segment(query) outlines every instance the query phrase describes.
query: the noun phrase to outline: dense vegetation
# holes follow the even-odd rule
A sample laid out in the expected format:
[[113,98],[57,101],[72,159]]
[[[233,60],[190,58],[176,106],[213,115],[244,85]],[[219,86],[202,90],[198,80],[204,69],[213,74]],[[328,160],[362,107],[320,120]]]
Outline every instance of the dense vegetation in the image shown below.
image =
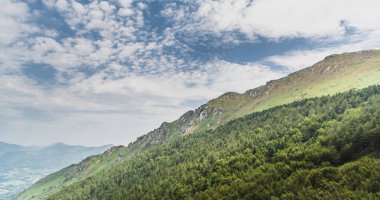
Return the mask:
[[332,199],[380,199],[380,156],[377,152],[380,147],[380,86],[374,86],[358,91],[352,91],[332,96],[309,99],[255,113],[228,123],[216,129],[181,137],[125,160],[110,170],[73,184],[54,194],[48,199],[194,199]]

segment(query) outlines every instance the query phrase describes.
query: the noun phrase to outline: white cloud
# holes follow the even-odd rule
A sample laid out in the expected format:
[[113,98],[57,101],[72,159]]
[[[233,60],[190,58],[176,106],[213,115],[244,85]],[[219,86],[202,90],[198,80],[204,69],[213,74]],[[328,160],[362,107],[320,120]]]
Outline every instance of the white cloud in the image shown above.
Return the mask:
[[380,49],[380,38],[376,36],[374,37],[365,38],[363,41],[359,41],[351,43],[345,44],[336,45],[328,47],[315,48],[308,50],[302,50],[290,51],[282,55],[271,56],[265,59],[266,60],[285,67],[292,72],[310,66],[315,63],[321,60],[327,56],[333,54],[337,54],[347,52],[351,52],[365,50]]
[[[28,144],[37,143],[41,140],[46,143],[53,142],[58,140],[70,143],[84,143],[90,145],[99,145],[104,143],[127,144],[138,136],[151,130],[164,121],[173,121],[182,113],[193,108],[183,102],[194,100],[199,101],[214,98],[232,88],[239,92],[255,87],[271,79],[278,78],[284,74],[272,72],[269,68],[255,64],[241,65],[216,60],[202,67],[201,71],[154,75],[128,75],[122,79],[114,80],[106,72],[98,73],[88,78],[78,75],[78,78],[71,82],[69,87],[57,87],[50,89],[39,87],[31,81],[22,76],[2,76],[0,84],[0,93],[5,93],[9,95],[0,101],[0,105],[8,107],[8,111],[4,113],[1,117],[8,128],[13,130],[13,135],[3,133],[1,137],[9,141],[15,141],[14,136],[19,137],[23,130],[30,130],[28,135],[23,138],[30,138],[24,141]],[[22,108],[27,105],[31,109],[49,117],[49,121],[25,118]]]
[[35,27],[26,23],[26,22],[31,15],[29,13],[27,4],[20,2],[13,2],[9,0],[3,0],[0,9],[0,46],[4,46],[9,45],[17,41],[21,37],[25,34],[40,31]]
[[56,5],[59,10],[63,11],[67,9],[68,7],[68,2],[65,0],[57,0]]
[[129,8],[122,8],[118,10],[118,15],[121,16],[130,16],[134,14],[133,10]]
[[352,0],[322,0],[314,1],[292,0],[257,0],[253,1],[247,0],[230,0],[218,1],[208,0],[206,1],[199,1],[199,8],[195,14],[193,20],[197,23],[189,28],[199,28],[211,31],[211,32],[220,33],[231,31],[239,31],[249,37],[260,36],[275,39],[298,37],[312,38],[317,39],[325,38],[334,39],[341,39],[346,33],[345,28],[352,27],[362,32],[369,31],[375,31],[380,29],[379,23],[380,17],[378,10],[380,2],[376,0],[364,0],[360,1]]
[[77,13],[80,14],[84,14],[86,13],[86,9],[85,8],[82,4],[75,1],[72,1],[72,6]]
[[[194,105],[186,105],[190,101],[198,102],[213,98],[227,91],[243,92],[290,72],[310,65],[329,54],[380,47],[380,15],[377,10],[378,2],[374,0],[353,1],[349,0],[315,1],[290,0],[220,1],[198,1],[196,5],[189,1],[183,4],[176,3],[165,5],[161,15],[167,18],[172,25],[164,29],[162,33],[156,32],[144,15],[150,5],[130,0],[108,1],[92,1],[86,4],[73,0],[42,0],[49,8],[58,12],[73,34],[66,34],[59,29],[40,27],[35,22],[38,11],[33,10],[20,1],[5,0],[0,8],[0,105],[2,111],[0,115],[0,139],[31,144],[54,142],[58,140],[65,142],[95,145],[107,143],[126,144],[138,136],[156,128],[162,121],[172,121],[189,109],[194,109]],[[334,41],[334,45],[318,48],[312,47],[308,50],[289,51],[283,54],[270,56],[264,60],[287,67],[287,72],[277,72],[256,62],[240,64],[225,61],[220,58],[199,59],[190,56],[195,50],[178,40],[178,33],[184,33],[197,39],[213,34],[217,42],[240,43],[234,32],[242,33],[254,41],[259,36],[275,40],[298,37],[310,38],[312,42],[325,42]],[[46,64],[56,69],[55,80],[57,84],[46,85],[39,83],[23,74],[23,65],[31,62]],[[353,32],[348,34],[346,28]]]
[[131,6],[133,2],[133,0],[119,0],[119,3],[125,8],[131,7]]

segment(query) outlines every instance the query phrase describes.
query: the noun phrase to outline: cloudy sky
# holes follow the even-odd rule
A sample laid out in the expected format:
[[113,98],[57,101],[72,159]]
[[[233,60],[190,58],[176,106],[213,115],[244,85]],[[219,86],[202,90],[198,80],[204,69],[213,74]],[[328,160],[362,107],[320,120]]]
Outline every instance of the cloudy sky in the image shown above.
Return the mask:
[[380,47],[380,1],[375,0],[192,0],[134,1],[130,0],[1,0],[0,19],[0,140],[25,145],[44,145],[59,141],[71,144],[96,145],[109,144],[126,144],[160,125],[164,121],[173,121],[186,111],[195,108],[227,91],[241,92],[308,66],[330,54],[367,49],[376,49]]

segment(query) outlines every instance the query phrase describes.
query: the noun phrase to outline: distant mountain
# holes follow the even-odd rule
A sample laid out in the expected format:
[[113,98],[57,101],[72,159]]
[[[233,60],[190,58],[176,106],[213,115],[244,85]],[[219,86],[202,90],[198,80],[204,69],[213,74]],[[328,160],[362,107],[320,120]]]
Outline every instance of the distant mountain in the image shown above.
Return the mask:
[[111,147],[111,145],[108,145],[100,147],[92,147],[76,146],[68,145],[61,143],[57,143],[46,147],[21,147],[14,149],[10,149],[1,153],[0,158],[1,162],[0,164],[0,168],[15,168],[13,167],[21,168],[25,167],[34,168],[45,168],[49,165],[49,168],[58,169],[62,168],[70,164],[79,162],[83,159],[91,155],[101,153]]
[[[165,152],[172,152],[168,149],[160,147],[167,145],[176,145],[176,151],[181,152],[181,140],[190,139],[192,134],[200,134],[221,126],[227,128],[229,123],[251,113],[266,110],[281,105],[308,98],[330,95],[354,89],[360,89],[373,85],[380,84],[380,51],[360,51],[362,52],[347,53],[329,56],[312,66],[296,72],[278,80],[269,81],[264,85],[241,94],[233,92],[226,93],[217,98],[210,101],[196,109],[183,114],[180,118],[170,123],[165,122],[158,128],[137,139],[126,147],[114,147],[100,155],[89,157],[79,164],[70,166],[39,181],[19,196],[18,199],[43,199],[52,194],[77,183],[85,184],[88,178],[98,177],[109,171],[123,170],[115,167],[122,163],[126,165],[130,161],[148,152],[152,153],[156,150],[156,155],[161,155]],[[152,173],[145,170],[143,163],[137,163],[146,174]],[[148,166],[155,165],[154,160],[146,160],[154,162]],[[210,158],[204,158],[214,160],[215,155]],[[307,112],[313,113],[313,109]],[[123,177],[127,180],[131,177]],[[139,186],[135,185],[137,191]]]
[[28,147],[0,142],[0,199],[11,199],[18,193],[32,184],[39,179],[48,174],[58,170],[68,165],[80,162],[83,159],[89,156],[101,153],[110,148],[113,145],[108,145],[100,147],[90,147],[67,145],[62,143],[58,143],[45,147]]
[[19,145],[14,144],[10,144],[6,143],[0,141],[0,155],[1,155],[7,152],[22,151],[24,149],[25,149],[27,148]]

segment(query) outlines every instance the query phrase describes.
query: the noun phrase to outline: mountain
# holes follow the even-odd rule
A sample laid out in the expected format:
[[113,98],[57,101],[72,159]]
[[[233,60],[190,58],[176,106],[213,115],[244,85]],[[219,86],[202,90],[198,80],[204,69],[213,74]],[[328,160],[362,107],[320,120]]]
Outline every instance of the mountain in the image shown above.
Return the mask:
[[179,137],[116,163],[109,169],[95,174],[88,178],[70,184],[47,197],[48,200],[65,199],[225,199],[316,199],[380,199],[380,125],[380,86],[372,86],[361,90],[353,90],[335,95],[303,100],[254,113],[231,121],[215,129]]
[[62,143],[58,143],[45,147],[28,147],[0,142],[0,199],[12,199],[17,194],[44,176],[49,174],[71,164],[80,162],[83,159],[89,156],[101,153],[110,148],[110,145],[99,147],[90,147],[67,145]]
[[68,145],[60,143],[55,144],[41,148],[30,148],[25,147],[22,149],[14,151],[3,152],[0,158],[2,161],[0,164],[0,168],[4,169],[9,168],[19,167],[40,168],[46,168],[46,166],[50,166],[51,168],[58,169],[62,168],[70,164],[79,162],[83,159],[91,155],[97,154],[103,152],[111,147],[110,145],[99,147],[89,147]]
[[259,111],[298,100],[302,99],[343,92],[353,88],[360,89],[375,84],[380,84],[380,51],[360,51],[362,52],[347,53],[336,55],[331,55],[310,67],[304,69],[293,73],[281,79],[269,81],[264,85],[254,89],[249,90],[242,94],[232,92],[228,92],[215,99],[214,99],[194,110],[189,111],[184,114],[177,120],[170,123],[164,122],[160,127],[137,139],[136,143],[142,146],[162,143],[175,136],[214,128],[231,120],[248,114],[255,111]]
[[[329,56],[312,66],[291,74],[281,79],[270,81],[264,85],[241,94],[232,92],[226,93],[194,110],[186,113],[177,120],[170,123],[165,122],[158,128],[137,139],[126,147],[115,147],[101,155],[90,157],[77,165],[70,166],[39,181],[19,196],[18,199],[42,199],[65,188],[78,184],[85,184],[89,180],[107,174],[113,176],[107,171],[124,171],[117,166],[127,165],[140,156],[150,154],[161,147],[170,152],[165,146],[175,143],[185,150],[185,147],[181,146],[178,141],[189,140],[193,137],[206,134],[211,130],[218,130],[217,127],[229,127],[231,121],[235,120],[254,112],[263,111],[277,106],[308,98],[334,94],[356,88],[360,89],[371,85],[380,84],[380,51],[360,51],[362,52],[347,53]],[[123,179],[113,184],[120,185]],[[145,171],[147,177],[151,172]],[[205,144],[201,140],[197,140],[201,144]],[[146,161],[152,165],[152,160]],[[209,143],[213,142],[210,137]],[[206,149],[203,153],[208,154]],[[217,153],[216,158],[221,155]],[[144,170],[144,166],[139,166]],[[239,133],[240,129],[235,131]],[[194,150],[194,148],[186,147]]]
[[11,144],[3,142],[0,141],[0,157],[3,153],[17,151],[21,151],[27,147],[19,146],[21,145]]

